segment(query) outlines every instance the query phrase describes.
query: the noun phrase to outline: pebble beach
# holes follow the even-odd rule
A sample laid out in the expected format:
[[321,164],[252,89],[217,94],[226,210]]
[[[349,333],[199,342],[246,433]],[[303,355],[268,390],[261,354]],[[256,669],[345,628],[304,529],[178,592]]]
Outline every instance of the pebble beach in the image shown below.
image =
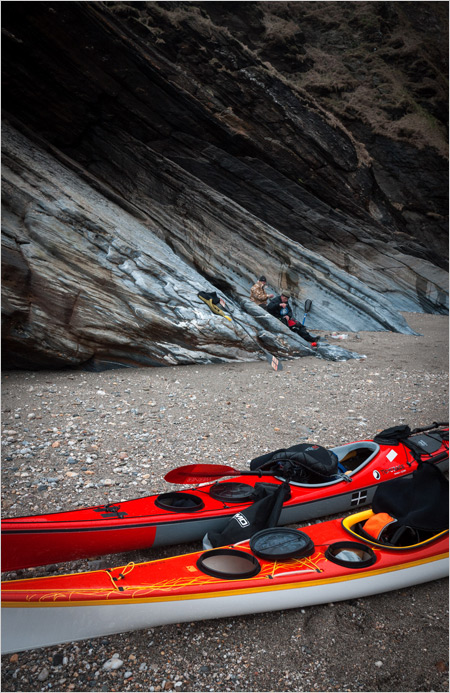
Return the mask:
[[[79,370],[2,372],[2,517],[42,513],[123,500],[176,489],[163,480],[166,473],[177,466],[199,462],[228,464],[245,470],[252,457],[304,441],[329,447],[373,436],[384,428],[405,423],[414,428],[448,420],[448,316],[405,313],[406,320],[418,335],[367,332],[349,333],[341,345],[361,355],[360,359],[332,362],[310,356],[283,362],[283,371],[275,372],[265,359],[251,362],[144,369],[117,369],[98,373]],[[233,618],[171,625],[2,656],[2,691],[448,691],[448,580],[441,580],[412,588],[339,603]],[[102,557],[101,566],[120,565],[202,548],[194,544]],[[5,574],[3,578],[90,569],[93,561],[79,562]]]

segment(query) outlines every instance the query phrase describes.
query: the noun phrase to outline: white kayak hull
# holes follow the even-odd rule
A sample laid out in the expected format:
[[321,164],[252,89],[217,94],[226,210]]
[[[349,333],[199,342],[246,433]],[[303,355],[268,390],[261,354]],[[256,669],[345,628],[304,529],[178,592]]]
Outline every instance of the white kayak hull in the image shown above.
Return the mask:
[[1,646],[2,654],[12,653],[69,642],[169,624],[227,617],[302,607],[374,595],[446,577],[449,572],[448,557],[388,570],[373,570],[364,575],[356,573],[337,579],[329,580],[325,579],[313,584],[295,582],[263,588],[254,587],[246,590],[233,590],[232,585],[227,593],[222,592],[190,595],[175,595],[110,603],[70,604],[31,603],[21,606],[3,605],[1,631],[2,635]]

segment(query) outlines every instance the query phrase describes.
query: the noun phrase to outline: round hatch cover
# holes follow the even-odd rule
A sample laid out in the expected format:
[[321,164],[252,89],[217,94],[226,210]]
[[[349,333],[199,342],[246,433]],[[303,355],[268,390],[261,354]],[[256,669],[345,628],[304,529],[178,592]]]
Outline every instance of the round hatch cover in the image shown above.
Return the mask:
[[183,492],[167,492],[169,493],[160,494],[155,500],[155,505],[161,509],[176,512],[195,512],[201,510],[204,506],[203,500],[194,494]]
[[256,556],[270,560],[286,559],[296,557],[306,557],[311,555],[314,551],[314,545],[309,536],[302,532],[294,529],[284,528],[270,528],[256,533],[250,540],[250,548]]
[[213,485],[210,490],[210,495],[211,497],[226,503],[239,503],[250,502],[254,500],[255,488],[248,484],[237,482],[218,482]]

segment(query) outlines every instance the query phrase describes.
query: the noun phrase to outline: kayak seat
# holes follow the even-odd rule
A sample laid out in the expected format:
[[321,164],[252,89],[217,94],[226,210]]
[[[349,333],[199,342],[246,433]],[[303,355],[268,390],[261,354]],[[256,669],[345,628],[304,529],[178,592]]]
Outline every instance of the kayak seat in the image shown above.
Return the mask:
[[338,456],[338,468],[340,472],[351,476],[362,468],[379,453],[380,447],[378,444],[372,441],[362,441],[330,449]]
[[448,533],[448,529],[429,529],[419,528],[407,525],[386,513],[376,513],[372,510],[366,510],[351,516],[343,517],[342,524],[343,528],[358,541],[363,541],[373,545],[394,550],[402,550],[408,547],[429,543],[435,540],[443,534]]
[[379,512],[373,514],[362,526],[363,531],[374,538],[380,543],[395,546],[407,546],[419,543],[420,539],[418,531],[410,527],[399,525],[398,521],[387,513],[383,512]]
[[361,538],[370,540],[372,543],[399,548],[413,546],[426,541],[436,535],[435,531],[420,530],[411,526],[404,525],[400,523],[394,518],[385,513],[375,513],[369,519],[364,522],[356,524],[353,529]]

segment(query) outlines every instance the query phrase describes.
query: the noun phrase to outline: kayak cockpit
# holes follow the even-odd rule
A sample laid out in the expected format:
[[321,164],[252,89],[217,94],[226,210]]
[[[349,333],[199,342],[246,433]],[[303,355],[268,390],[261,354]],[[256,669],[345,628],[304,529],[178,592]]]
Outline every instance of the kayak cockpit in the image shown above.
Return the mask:
[[388,548],[407,549],[432,542],[443,534],[448,533],[449,523],[448,510],[449,496],[448,481],[438,467],[428,463],[421,463],[410,476],[395,478],[377,487],[372,502],[372,510],[342,519],[342,526],[348,532],[362,538],[367,542]]
[[376,443],[372,441],[361,441],[329,449],[329,452],[335,454],[338,460],[337,473],[318,481],[316,476],[314,481],[305,480],[300,482],[290,480],[291,486],[324,487],[339,483],[344,480],[349,481],[357,473],[372,461],[380,453],[380,446]]
[[330,449],[338,456],[338,470],[350,476],[358,472],[372,460],[380,452],[380,446],[376,443],[372,441],[362,441]]
[[379,515],[385,515],[385,513],[374,513],[373,510],[367,510],[360,513],[343,518],[342,523],[342,527],[351,535],[355,538],[375,546],[380,546],[385,549],[400,550],[404,550],[423,546],[436,540],[448,533],[448,529],[441,531],[420,529],[411,526],[405,527],[403,532],[399,533],[396,527],[397,521],[391,517],[391,521],[379,526],[379,533],[374,535],[372,533],[373,520]]

